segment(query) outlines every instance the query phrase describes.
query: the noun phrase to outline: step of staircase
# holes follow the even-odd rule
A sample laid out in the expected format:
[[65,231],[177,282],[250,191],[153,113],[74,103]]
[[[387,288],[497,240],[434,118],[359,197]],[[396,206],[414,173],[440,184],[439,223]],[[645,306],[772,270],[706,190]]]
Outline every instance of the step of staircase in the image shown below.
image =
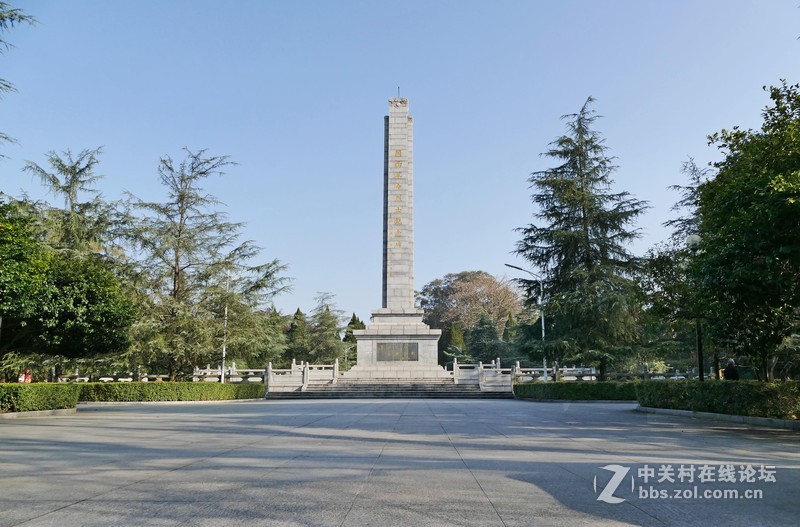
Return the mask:
[[[434,386],[456,386],[451,378],[432,379],[416,380],[397,378],[350,379],[344,378],[340,378],[337,382],[337,386],[388,385],[386,386],[407,385]],[[469,386],[467,385],[457,385],[460,386]],[[330,385],[330,382],[325,383]]]
[[316,385],[310,384],[306,391],[280,392],[272,392],[266,395],[266,399],[327,398],[513,398],[513,394],[509,392],[482,392],[477,385],[456,385],[451,382],[447,383],[429,382],[421,383],[398,382],[394,380],[390,382],[379,382],[324,384]]

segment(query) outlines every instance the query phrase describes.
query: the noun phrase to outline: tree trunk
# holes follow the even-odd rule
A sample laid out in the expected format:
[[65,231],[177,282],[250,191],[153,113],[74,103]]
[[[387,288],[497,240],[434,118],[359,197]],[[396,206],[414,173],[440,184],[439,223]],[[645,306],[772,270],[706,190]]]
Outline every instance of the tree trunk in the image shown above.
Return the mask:
[[778,356],[773,356],[768,359],[767,364],[767,373],[766,377],[768,383],[774,381],[775,376],[774,375],[774,370],[778,360]]

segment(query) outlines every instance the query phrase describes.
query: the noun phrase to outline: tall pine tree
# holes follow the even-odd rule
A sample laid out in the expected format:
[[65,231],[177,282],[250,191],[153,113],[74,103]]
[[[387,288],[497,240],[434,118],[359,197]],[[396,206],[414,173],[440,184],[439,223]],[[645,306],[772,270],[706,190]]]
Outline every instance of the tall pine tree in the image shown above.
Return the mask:
[[344,357],[345,344],[341,341],[344,330],[341,324],[343,312],[336,307],[333,298],[333,294],[323,292],[318,294],[317,305],[310,315],[309,343],[310,361],[317,364],[329,364],[338,359]]
[[287,346],[286,355],[288,360],[294,359],[298,362],[309,360],[310,338],[308,321],[306,315],[298,308],[293,316],[286,332],[287,342]]
[[[132,216],[126,234],[139,261],[139,287],[148,293],[149,300],[142,318],[134,328],[136,339],[128,358],[168,373],[173,377],[188,375],[194,366],[221,362],[223,345],[227,345],[227,360],[232,361],[271,356],[276,335],[264,335],[265,331],[280,332],[279,328],[258,317],[244,316],[244,313],[266,306],[274,296],[288,289],[287,278],[282,276],[286,266],[277,260],[253,265],[261,250],[251,242],[239,240],[243,225],[229,221],[218,199],[203,190],[202,184],[209,177],[223,175],[223,169],[233,164],[226,156],[207,157],[205,150],[194,152],[184,148],[185,158],[178,164],[167,155],[161,159],[158,169],[160,182],[166,191],[166,201],[149,203],[131,195],[130,206],[139,216]],[[264,343],[260,350],[253,350],[249,343],[257,340]]]
[[[567,122],[567,133],[554,141],[543,155],[556,161],[558,166],[533,173],[529,180],[534,191],[532,201],[539,208],[535,216],[538,221],[518,230],[522,235],[515,252],[524,258],[535,268],[543,271],[547,312],[552,313],[549,337],[566,344],[563,357],[599,365],[602,377],[608,365],[625,345],[634,340],[637,333],[638,296],[631,276],[638,266],[638,260],[629,252],[627,245],[640,234],[631,224],[647,207],[645,202],[634,199],[628,192],[612,192],[613,157],[609,157],[601,135],[592,128],[598,116],[590,107],[594,99],[590,96],[578,113],[562,116]],[[530,302],[535,303],[541,293],[536,281],[524,281]]]
[[350,365],[356,358],[357,341],[354,334],[354,330],[362,330],[366,328],[365,324],[354,312],[349,322],[345,329],[345,334],[342,340],[345,348],[345,359],[342,365],[344,368],[349,369]]
[[[60,154],[52,150],[46,154],[50,171],[31,161],[27,162],[23,170],[38,178],[53,196],[63,199],[63,209],[47,209],[43,211],[43,223],[48,226],[47,240],[49,244],[60,250],[68,250],[83,254],[91,252],[100,253],[110,241],[113,220],[116,213],[113,205],[104,201],[93,185],[103,177],[95,172],[103,148],[83,149],[79,154],[75,155],[68,149]],[[81,201],[81,194],[93,195],[92,199]]]
[[[0,54],[9,49],[12,45],[4,39],[4,34],[13,27],[20,24],[35,24],[35,19],[31,16],[26,14],[20,9],[11,7],[7,2],[0,0]],[[12,83],[0,77],[0,98],[5,93],[17,91]],[[16,141],[11,137],[0,131],[0,145],[4,142],[14,143]],[[2,153],[0,159],[5,157]]]

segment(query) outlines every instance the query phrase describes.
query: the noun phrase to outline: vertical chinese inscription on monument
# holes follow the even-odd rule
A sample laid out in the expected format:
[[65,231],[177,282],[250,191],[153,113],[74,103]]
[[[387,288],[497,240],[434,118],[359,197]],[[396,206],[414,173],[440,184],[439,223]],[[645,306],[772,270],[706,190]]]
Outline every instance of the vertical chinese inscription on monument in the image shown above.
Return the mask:
[[390,113],[385,118],[384,181],[385,202],[384,215],[384,263],[383,308],[394,309],[414,309],[413,278],[413,141],[413,119],[408,114],[408,100],[403,98],[390,99]]

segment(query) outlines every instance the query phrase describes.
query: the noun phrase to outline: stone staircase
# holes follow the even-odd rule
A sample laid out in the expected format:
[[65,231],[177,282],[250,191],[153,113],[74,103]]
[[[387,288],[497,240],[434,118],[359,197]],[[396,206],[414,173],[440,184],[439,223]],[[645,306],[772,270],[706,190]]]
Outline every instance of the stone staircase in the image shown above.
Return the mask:
[[473,398],[477,399],[488,398],[513,398],[513,394],[509,392],[499,392],[481,391],[478,385],[472,384],[454,384],[452,380],[444,379],[427,379],[423,381],[415,381],[395,379],[374,379],[353,381],[341,380],[336,384],[328,383],[310,383],[306,391],[272,392],[267,394],[266,399],[270,400],[277,399],[351,398]]

